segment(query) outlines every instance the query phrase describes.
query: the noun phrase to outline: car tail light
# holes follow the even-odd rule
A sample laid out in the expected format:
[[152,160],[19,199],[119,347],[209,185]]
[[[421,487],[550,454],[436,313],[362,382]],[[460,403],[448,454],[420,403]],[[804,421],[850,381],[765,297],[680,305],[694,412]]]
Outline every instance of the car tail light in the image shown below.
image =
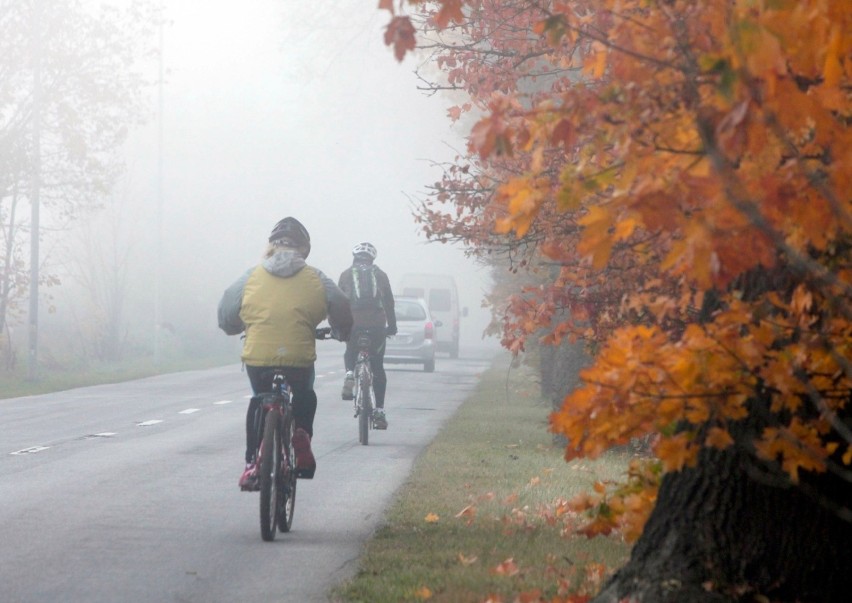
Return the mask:
[[432,322],[428,321],[425,325],[424,330],[424,339],[433,339],[434,335],[434,327]]

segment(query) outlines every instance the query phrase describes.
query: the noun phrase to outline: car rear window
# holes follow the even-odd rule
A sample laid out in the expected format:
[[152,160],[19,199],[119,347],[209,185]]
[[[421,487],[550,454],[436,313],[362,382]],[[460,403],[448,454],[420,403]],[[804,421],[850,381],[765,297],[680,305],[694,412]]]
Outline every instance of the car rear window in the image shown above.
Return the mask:
[[451,311],[451,299],[450,290],[446,289],[432,289],[429,294],[429,299],[428,303],[430,310],[437,311]]
[[424,309],[420,304],[414,302],[398,301],[395,304],[395,312],[397,321],[421,321],[426,319],[426,313]]

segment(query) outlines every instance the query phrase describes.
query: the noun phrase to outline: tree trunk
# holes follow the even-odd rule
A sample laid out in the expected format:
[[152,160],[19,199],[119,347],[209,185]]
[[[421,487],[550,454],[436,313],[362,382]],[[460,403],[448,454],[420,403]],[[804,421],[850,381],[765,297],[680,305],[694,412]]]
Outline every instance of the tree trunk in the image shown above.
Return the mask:
[[[852,498],[849,483],[830,475],[811,476],[806,490],[786,484],[782,474],[765,466],[759,467],[753,456],[737,448],[723,451],[707,449],[701,453],[697,466],[664,476],[656,505],[642,535],[634,547],[629,562],[612,577],[592,603],[709,603],[734,602],[835,603],[852,598],[852,523],[844,520],[821,504],[831,499],[847,506]],[[817,498],[805,493],[819,491]]]
[[[565,397],[579,385],[580,381],[579,372],[590,363],[590,358],[585,350],[583,341],[572,343],[566,340],[557,346],[547,345],[540,345],[540,362],[541,392],[543,397],[550,400],[554,411],[561,409]],[[564,447],[568,442],[562,434],[553,434],[553,444]]]

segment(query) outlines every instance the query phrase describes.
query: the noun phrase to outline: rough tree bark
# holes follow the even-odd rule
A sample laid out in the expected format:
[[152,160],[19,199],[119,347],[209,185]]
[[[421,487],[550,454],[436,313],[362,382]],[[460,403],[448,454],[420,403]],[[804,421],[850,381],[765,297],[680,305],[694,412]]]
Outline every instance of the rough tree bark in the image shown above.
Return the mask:
[[837,603],[852,598],[852,523],[825,505],[831,501],[848,506],[852,500],[852,484],[834,475],[810,475],[801,488],[788,484],[778,469],[759,464],[750,452],[740,447],[722,451],[707,449],[701,453],[697,466],[664,477],[656,506],[642,535],[634,547],[630,559],[604,587],[592,603],[713,603],[732,602]]

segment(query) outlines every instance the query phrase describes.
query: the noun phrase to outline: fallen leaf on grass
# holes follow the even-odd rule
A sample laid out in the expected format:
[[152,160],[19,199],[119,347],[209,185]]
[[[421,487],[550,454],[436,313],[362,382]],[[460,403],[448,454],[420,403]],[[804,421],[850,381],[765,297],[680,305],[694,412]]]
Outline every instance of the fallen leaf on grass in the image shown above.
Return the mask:
[[462,553],[458,553],[458,559],[460,563],[464,566],[470,566],[478,561],[478,556],[474,555],[470,556],[466,556]]
[[424,520],[429,523],[434,523],[439,522],[440,518],[437,514],[433,513],[430,513],[425,516]]
[[557,517],[562,515],[570,510],[569,503],[566,499],[559,497],[554,500],[554,511]]
[[472,520],[476,515],[477,511],[476,507],[472,505],[468,505],[455,515],[455,518],[459,518],[466,517]]
[[516,603],[538,603],[543,600],[542,597],[542,591],[538,589],[534,590],[520,593],[515,599]]
[[420,600],[427,600],[431,598],[433,594],[431,590],[427,586],[423,586],[414,592],[415,597]]
[[511,557],[506,560],[497,566],[491,572],[498,575],[512,576],[519,574],[519,569],[517,565]]

